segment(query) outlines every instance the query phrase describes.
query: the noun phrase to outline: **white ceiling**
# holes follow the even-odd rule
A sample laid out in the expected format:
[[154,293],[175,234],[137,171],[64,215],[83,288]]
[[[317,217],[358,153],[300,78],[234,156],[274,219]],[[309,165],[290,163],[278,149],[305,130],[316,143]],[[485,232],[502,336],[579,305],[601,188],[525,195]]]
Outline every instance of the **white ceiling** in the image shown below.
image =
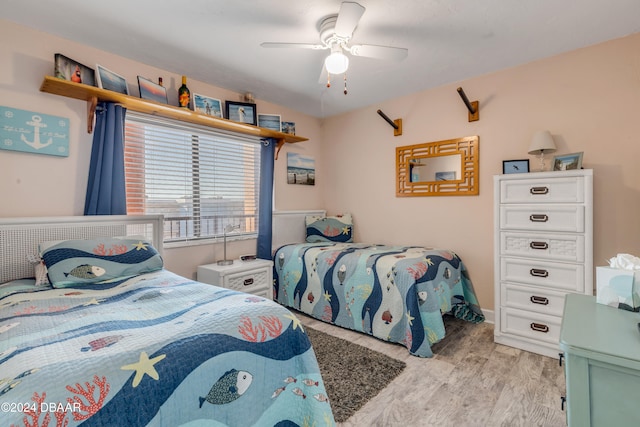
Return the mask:
[[0,0],[0,17],[172,72],[241,93],[252,92],[257,99],[279,104],[316,117],[327,117],[400,96],[521,64],[640,31],[640,0],[357,0],[366,10],[352,38],[352,43],[404,47],[410,50],[405,61],[397,63],[352,56],[348,76],[348,94],[344,96],[342,78],[333,79],[331,89],[317,82],[326,51],[291,49],[267,49],[260,47],[261,41],[319,43],[318,24],[324,17],[339,12],[341,0],[113,0],[100,2],[89,0]]

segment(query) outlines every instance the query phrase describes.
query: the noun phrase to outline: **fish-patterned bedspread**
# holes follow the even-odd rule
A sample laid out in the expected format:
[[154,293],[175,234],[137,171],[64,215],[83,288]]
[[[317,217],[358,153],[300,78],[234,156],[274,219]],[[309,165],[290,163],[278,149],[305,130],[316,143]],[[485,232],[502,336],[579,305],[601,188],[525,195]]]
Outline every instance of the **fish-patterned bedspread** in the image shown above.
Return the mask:
[[0,299],[0,425],[6,426],[239,426],[331,426],[335,423],[314,352],[300,322],[289,310],[264,298],[192,281],[164,270],[99,287],[86,286],[16,294]]
[[274,299],[285,306],[294,308],[326,322],[372,335],[383,340],[404,344],[414,356],[432,357],[431,345],[445,337],[445,330],[442,314],[447,313],[474,323],[485,321],[464,264],[452,251],[425,248],[344,243],[305,243],[286,245],[278,249],[274,256]]

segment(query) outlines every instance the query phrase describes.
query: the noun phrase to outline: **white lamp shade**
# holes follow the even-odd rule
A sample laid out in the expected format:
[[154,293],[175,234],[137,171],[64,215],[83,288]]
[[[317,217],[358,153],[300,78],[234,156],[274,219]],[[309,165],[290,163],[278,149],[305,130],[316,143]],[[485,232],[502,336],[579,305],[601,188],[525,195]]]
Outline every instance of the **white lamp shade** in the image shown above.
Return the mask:
[[325,66],[328,73],[333,74],[341,74],[345,72],[348,68],[349,64],[349,58],[340,51],[333,51],[330,55],[326,57],[325,62]]
[[534,134],[531,144],[529,148],[528,154],[537,155],[547,153],[551,153],[556,151],[556,147],[553,139],[549,131],[539,131]]

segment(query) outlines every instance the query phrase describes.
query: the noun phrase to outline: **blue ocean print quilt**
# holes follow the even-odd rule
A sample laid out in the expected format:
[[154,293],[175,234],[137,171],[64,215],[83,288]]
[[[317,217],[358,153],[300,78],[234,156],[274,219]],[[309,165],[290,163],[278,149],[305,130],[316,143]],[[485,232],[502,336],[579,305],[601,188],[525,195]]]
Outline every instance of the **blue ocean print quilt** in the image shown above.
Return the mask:
[[485,321],[464,264],[452,251],[414,247],[388,246],[350,243],[306,243],[282,246],[274,255],[274,300],[329,323],[369,334],[384,340],[402,344],[415,356],[432,357],[431,345],[445,337],[445,329],[442,315],[447,313],[474,323]]
[[299,320],[286,308],[260,297],[191,281],[164,270],[160,270],[109,284],[101,288],[83,286],[10,294],[0,299],[0,416],[3,426],[331,426],[335,423],[314,352]]

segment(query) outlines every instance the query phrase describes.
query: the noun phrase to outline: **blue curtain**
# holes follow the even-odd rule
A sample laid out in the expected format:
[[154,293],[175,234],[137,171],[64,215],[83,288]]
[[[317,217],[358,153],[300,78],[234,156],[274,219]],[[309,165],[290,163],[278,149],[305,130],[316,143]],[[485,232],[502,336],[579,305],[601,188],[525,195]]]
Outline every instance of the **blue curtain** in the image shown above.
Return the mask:
[[124,163],[124,125],[126,109],[119,105],[104,102],[99,104],[96,109],[96,122],[94,133],[84,212],[85,215],[126,215],[126,201]]
[[269,260],[272,258],[272,205],[274,172],[274,157],[276,140],[272,138],[268,138],[263,141],[261,152],[260,179],[259,197],[258,230],[257,249],[256,254],[258,258]]

